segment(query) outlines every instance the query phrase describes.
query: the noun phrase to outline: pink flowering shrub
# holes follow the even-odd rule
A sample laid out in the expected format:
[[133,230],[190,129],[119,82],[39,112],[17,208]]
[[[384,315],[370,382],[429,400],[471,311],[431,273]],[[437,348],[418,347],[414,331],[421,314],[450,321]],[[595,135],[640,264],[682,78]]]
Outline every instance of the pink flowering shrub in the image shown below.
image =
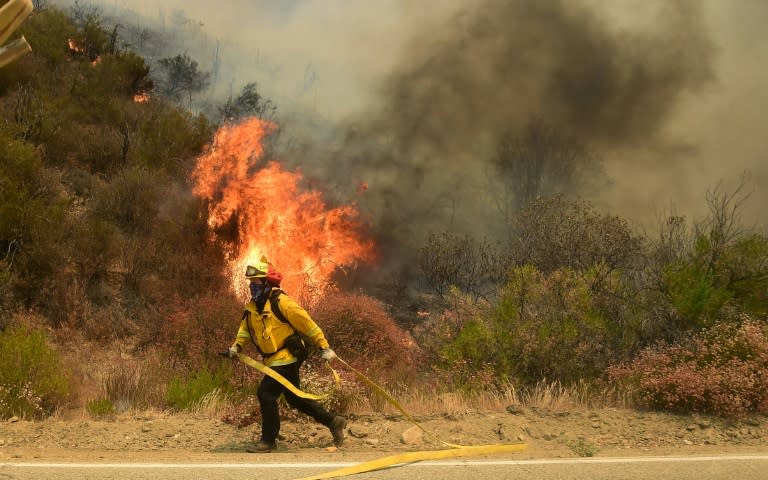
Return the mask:
[[738,416],[752,412],[768,414],[768,324],[744,316],[739,321],[718,323],[709,329],[701,331],[684,344],[662,344],[643,350],[637,358],[626,364],[609,367],[608,374],[611,380],[629,385],[634,388],[639,402],[649,408],[685,412],[709,413],[724,416]]

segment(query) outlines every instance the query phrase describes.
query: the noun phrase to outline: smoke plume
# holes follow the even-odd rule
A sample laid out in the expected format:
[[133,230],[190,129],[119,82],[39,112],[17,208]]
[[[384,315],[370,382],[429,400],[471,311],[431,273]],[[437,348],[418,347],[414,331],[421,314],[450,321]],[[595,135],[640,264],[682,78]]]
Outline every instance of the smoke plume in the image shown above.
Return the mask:
[[[503,136],[520,137],[532,124],[542,123],[585,146],[594,153],[594,163],[575,186],[582,197],[600,198],[596,190],[608,187],[609,178],[600,177],[600,161],[619,165],[622,159],[609,157],[634,148],[661,147],[667,144],[660,134],[683,94],[695,93],[713,79],[714,46],[706,33],[700,9],[695,2],[672,2],[660,11],[651,31],[620,31],[612,28],[594,9],[563,1],[533,2],[488,0],[455,12],[441,24],[411,35],[397,64],[381,83],[376,103],[348,123],[345,137],[331,157],[321,157],[316,165],[302,163],[319,177],[328,167],[366,181],[369,188],[361,202],[372,217],[389,259],[397,252],[410,252],[428,233],[449,230],[494,239],[502,238],[506,227],[495,199],[507,185],[497,183],[498,173],[494,164],[495,152]],[[521,181],[515,178],[503,178],[504,182]]]
[[[690,218],[706,213],[705,192],[721,180],[731,185],[745,172],[752,172],[752,201],[745,205],[745,220],[763,225],[768,223],[761,205],[768,201],[768,140],[762,131],[768,109],[768,71],[762,65],[768,53],[763,31],[768,18],[768,6],[760,0],[578,0],[446,0],[357,2],[348,0],[235,0],[213,4],[199,0],[171,0],[164,2],[118,0],[112,3],[122,22],[162,28],[205,68],[217,66],[214,96],[223,97],[256,80],[261,93],[277,102],[282,130],[278,161],[302,169],[317,187],[341,202],[355,201],[371,224],[385,255],[394,265],[411,264],[414,251],[429,232],[453,231],[493,239],[504,238],[504,209],[520,205],[499,205],[500,194],[516,178],[500,175],[497,158],[500,143],[516,145],[537,124],[589,153],[577,177],[556,179],[551,186],[594,202],[599,208],[651,228],[660,211],[671,209]],[[154,59],[179,52],[153,52]]]

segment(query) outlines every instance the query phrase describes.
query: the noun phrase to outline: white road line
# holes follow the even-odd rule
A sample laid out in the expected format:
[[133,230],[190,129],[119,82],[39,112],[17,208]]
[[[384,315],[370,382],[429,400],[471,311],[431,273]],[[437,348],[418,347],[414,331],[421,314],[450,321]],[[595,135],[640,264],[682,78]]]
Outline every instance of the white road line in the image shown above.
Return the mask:
[[[535,465],[600,463],[613,464],[621,463],[676,462],[733,461],[768,461],[768,455],[726,455],[722,456],[690,456],[621,457],[528,460],[446,461],[429,461],[417,462],[407,465],[412,467],[427,466],[482,466],[505,465]],[[274,468],[340,468],[356,465],[362,462],[344,462],[338,463],[328,462],[306,463],[127,463],[0,463],[0,467],[30,468],[129,468],[162,469],[166,468],[181,469],[193,468],[198,469]]]

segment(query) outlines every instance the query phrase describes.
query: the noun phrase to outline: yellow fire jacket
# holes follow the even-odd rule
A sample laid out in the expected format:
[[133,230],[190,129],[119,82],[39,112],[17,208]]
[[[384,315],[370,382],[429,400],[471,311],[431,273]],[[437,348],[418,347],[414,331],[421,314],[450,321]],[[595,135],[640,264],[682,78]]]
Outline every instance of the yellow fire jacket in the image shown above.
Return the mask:
[[275,366],[291,364],[297,361],[296,357],[291,354],[285,346],[285,339],[296,332],[308,338],[320,349],[329,348],[329,344],[322,331],[306,311],[293,299],[278,289],[274,289],[269,296],[279,295],[279,308],[282,313],[289,323],[282,322],[272,311],[271,301],[266,301],[262,314],[258,313],[255,303],[252,299],[245,306],[245,311],[233,347],[237,346],[241,352],[249,340],[255,344],[264,358],[264,364],[268,366]]

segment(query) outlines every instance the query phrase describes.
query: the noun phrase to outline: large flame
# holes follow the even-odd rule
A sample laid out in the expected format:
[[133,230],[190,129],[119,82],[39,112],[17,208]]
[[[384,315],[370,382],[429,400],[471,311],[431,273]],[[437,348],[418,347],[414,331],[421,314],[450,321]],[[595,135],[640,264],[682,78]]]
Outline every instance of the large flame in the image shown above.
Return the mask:
[[236,221],[239,242],[231,247],[229,264],[234,290],[242,295],[247,287],[243,275],[246,265],[265,255],[284,276],[282,285],[284,289],[310,302],[317,299],[328,287],[331,274],[338,269],[353,266],[362,261],[371,261],[373,257],[373,241],[364,239],[356,208],[350,205],[333,208],[327,207],[319,191],[309,191],[300,187],[302,173],[286,171],[275,161],[264,161],[263,139],[278,128],[274,123],[251,117],[239,124],[223,126],[216,134],[213,146],[198,161],[192,176],[194,194],[209,201],[209,225],[213,230]]

